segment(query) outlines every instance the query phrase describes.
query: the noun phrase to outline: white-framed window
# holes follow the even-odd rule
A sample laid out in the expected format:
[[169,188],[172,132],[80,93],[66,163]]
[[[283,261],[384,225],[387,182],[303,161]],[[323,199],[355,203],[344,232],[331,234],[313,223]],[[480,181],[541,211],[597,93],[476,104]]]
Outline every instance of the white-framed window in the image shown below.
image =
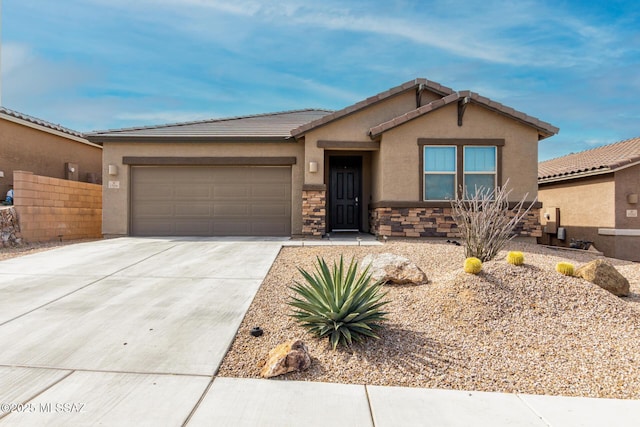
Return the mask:
[[463,149],[463,183],[465,199],[471,195],[475,194],[476,188],[482,187],[485,191],[490,192],[494,190],[496,186],[497,174],[497,147],[493,146],[464,146]]
[[423,187],[424,191],[423,198],[426,201],[438,201],[451,200],[456,197],[457,179],[457,146],[442,146],[424,146],[423,156]]

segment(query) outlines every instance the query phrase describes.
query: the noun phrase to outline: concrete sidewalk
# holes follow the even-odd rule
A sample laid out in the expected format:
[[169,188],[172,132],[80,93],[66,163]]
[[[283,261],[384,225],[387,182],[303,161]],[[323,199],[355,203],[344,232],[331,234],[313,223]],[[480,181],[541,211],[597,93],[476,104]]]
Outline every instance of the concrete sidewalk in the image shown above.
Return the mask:
[[259,286],[284,242],[280,239],[169,239],[124,238],[78,244],[0,262],[0,425],[118,425],[178,426],[182,425],[277,426],[359,426],[433,425],[438,426],[501,426],[566,426],[639,425],[640,401],[574,398],[286,381],[224,378],[214,376]]
[[412,388],[371,386],[271,380],[217,378],[189,422],[188,426],[301,426],[367,426],[388,427],[403,426],[475,427],[516,426],[637,426],[640,412],[640,401],[541,396]]

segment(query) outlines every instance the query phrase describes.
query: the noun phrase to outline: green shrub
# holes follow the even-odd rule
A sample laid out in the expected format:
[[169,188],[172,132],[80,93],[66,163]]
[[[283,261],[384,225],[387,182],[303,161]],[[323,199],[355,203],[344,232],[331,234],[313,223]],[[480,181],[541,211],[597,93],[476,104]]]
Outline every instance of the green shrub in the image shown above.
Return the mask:
[[560,262],[556,264],[556,271],[564,275],[569,276],[573,276],[574,274],[574,265],[570,263],[566,262]]
[[464,265],[464,271],[467,273],[473,274],[477,274],[481,271],[482,267],[482,263],[479,258],[471,257],[470,257],[465,260]]
[[506,259],[508,263],[514,265],[519,266],[524,264],[524,256],[522,252],[516,251],[509,251]]
[[377,282],[370,284],[371,278],[368,267],[358,275],[358,264],[352,259],[345,273],[342,256],[338,264],[334,263],[331,270],[323,259],[318,257],[314,273],[298,268],[305,280],[305,285],[298,282],[291,288],[297,294],[289,304],[296,309],[292,315],[302,326],[320,337],[328,336],[334,351],[338,344],[351,345],[353,341],[359,342],[368,337],[377,338],[376,331],[381,328],[381,322],[386,320],[386,313],[380,309],[389,302],[381,299],[387,294],[381,293],[382,282]]

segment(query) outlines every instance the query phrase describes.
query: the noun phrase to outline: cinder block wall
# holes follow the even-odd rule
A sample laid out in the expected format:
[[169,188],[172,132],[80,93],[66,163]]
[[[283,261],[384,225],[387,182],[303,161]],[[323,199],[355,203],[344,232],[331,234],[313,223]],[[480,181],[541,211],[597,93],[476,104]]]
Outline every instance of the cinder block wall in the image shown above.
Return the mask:
[[23,239],[30,242],[92,238],[101,238],[102,204],[102,186],[98,184],[93,184],[35,175],[31,172],[21,171],[14,171],[13,179],[14,185],[14,205],[17,212]]

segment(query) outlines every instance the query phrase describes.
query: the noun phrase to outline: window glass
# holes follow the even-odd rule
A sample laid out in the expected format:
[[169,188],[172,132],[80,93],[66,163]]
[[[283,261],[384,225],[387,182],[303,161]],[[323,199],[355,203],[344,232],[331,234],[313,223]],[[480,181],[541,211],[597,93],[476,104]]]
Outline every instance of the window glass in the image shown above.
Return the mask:
[[490,192],[494,190],[495,182],[495,174],[465,174],[464,183],[465,193],[465,197],[468,198],[475,194],[476,188],[483,187],[486,192]]
[[465,172],[496,172],[496,147],[468,147],[464,147],[464,168]]
[[455,174],[430,174],[426,173],[424,177],[424,200],[451,200],[455,198]]
[[464,148],[464,194],[465,198],[470,198],[475,194],[476,188],[482,187],[485,192],[489,193],[493,191],[495,187],[496,173],[496,158],[497,148],[493,146],[468,146]]
[[432,147],[424,147],[424,172],[455,172],[456,166],[456,147]]
[[439,201],[453,199],[456,197],[456,182],[457,148],[454,146],[424,146],[424,192],[423,196],[424,200],[435,200]]

